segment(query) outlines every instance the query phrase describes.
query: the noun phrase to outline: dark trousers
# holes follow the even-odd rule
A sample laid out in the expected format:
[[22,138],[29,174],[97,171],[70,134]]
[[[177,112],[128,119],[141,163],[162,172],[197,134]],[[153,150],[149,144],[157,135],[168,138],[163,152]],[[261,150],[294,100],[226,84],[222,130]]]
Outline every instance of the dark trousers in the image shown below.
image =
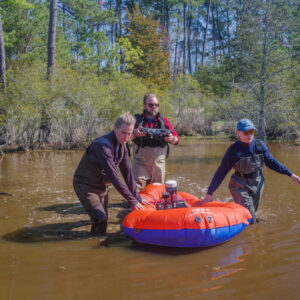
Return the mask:
[[81,203],[93,222],[102,222],[107,221],[108,215],[108,189],[104,185],[102,190],[83,183],[75,181],[74,179],[73,183],[74,189]]

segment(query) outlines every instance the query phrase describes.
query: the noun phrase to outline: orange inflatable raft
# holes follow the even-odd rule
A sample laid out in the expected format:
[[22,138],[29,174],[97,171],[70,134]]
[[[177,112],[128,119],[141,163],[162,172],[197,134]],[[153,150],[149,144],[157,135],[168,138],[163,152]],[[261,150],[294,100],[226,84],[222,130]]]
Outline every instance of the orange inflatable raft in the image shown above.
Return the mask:
[[249,224],[251,220],[251,215],[247,208],[234,203],[211,202],[201,205],[201,200],[190,194],[182,192],[177,192],[178,197],[182,199],[186,203],[186,207],[161,210],[156,210],[155,205],[162,199],[162,193],[166,192],[165,185],[153,183],[141,190],[140,195],[153,205],[144,210],[134,210],[125,217],[123,224],[123,228],[126,234],[136,241],[141,243],[164,246],[175,247],[207,247],[219,244],[228,241],[246,228]]

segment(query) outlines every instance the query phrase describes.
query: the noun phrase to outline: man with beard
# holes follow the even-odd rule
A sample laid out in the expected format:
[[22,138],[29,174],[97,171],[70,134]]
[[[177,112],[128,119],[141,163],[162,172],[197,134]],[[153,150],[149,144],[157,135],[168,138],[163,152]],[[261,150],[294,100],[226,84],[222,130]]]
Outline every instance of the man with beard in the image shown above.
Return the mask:
[[[139,189],[153,182],[164,183],[165,175],[165,156],[168,155],[168,143],[176,146],[179,142],[179,136],[175,131],[167,118],[158,112],[159,105],[158,100],[155,94],[148,93],[144,95],[143,102],[143,113],[135,115],[136,121],[135,128],[133,132],[134,141],[133,148],[134,152],[133,167],[133,172],[135,180]],[[169,130],[169,133],[155,134],[148,135],[143,128],[156,129],[161,129],[160,132]]]

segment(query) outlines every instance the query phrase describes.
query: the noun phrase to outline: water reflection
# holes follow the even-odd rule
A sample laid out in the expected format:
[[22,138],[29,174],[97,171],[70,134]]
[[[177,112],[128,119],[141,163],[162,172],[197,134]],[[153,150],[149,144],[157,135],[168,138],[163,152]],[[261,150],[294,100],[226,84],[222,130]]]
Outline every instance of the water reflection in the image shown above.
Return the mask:
[[65,203],[63,204],[57,204],[45,207],[40,208],[37,210],[44,211],[53,211],[60,214],[64,215],[71,214],[86,214],[85,210],[84,210],[82,205],[79,203]]
[[89,225],[90,221],[78,221],[76,222],[69,222],[54,224],[48,224],[36,227],[26,227],[18,230],[11,233],[5,234],[3,237],[4,240],[20,243],[29,243],[50,241],[54,241],[67,240],[87,238],[91,236],[87,230],[79,231],[73,231],[73,229],[88,225]]
[[241,245],[236,245],[235,247],[231,248],[230,249],[229,253],[225,253],[222,257],[220,257],[218,266],[213,269],[211,273],[211,278],[212,280],[216,280],[224,277],[229,276],[240,271],[242,271],[246,269],[244,268],[232,268],[232,265],[242,262],[245,260],[245,256],[252,254],[252,249],[250,244],[243,244]]
[[[230,246],[224,247],[222,249],[222,255],[215,257],[214,266],[206,265],[207,264],[202,265],[202,282],[208,281],[215,280],[229,276],[240,271],[246,270],[246,267],[239,267],[233,266],[237,264],[245,261],[245,257],[252,254],[252,248],[250,242],[243,242],[243,239],[240,239],[238,244],[230,244]],[[181,248],[163,247],[152,245],[146,245],[137,243],[132,240],[132,244],[128,247],[135,251],[142,252],[159,255],[170,256],[177,256],[197,254],[201,255],[203,251],[203,255],[207,255],[209,251],[213,251],[221,245],[205,248]],[[195,266],[199,263],[195,261]],[[183,277],[180,281],[184,280],[184,275]],[[137,270],[135,266],[133,270]],[[132,262],[134,266],[136,264]],[[137,263],[140,264],[141,262]]]
[[[202,281],[207,287],[200,289],[203,294],[219,290],[224,290],[224,278],[230,277],[237,273],[244,271],[247,271],[247,264],[243,264],[242,263],[246,261],[247,256],[252,254],[252,249],[250,243],[244,243],[236,245],[229,248],[225,248],[226,251],[223,251],[221,256],[216,260],[216,265],[212,267],[208,267],[206,271],[202,273]],[[239,267],[240,263],[241,264],[243,265]]]
[[[54,221],[55,223],[51,224],[47,224],[40,226],[30,226],[28,225],[23,228],[17,230],[3,235],[3,239],[8,241],[20,243],[31,243],[53,241],[73,240],[80,239],[91,238],[90,229],[90,220],[82,220],[71,222],[65,222],[57,223],[61,219],[57,216],[53,216],[52,218],[44,219],[43,223]],[[109,230],[110,232],[100,237],[100,246],[105,247],[117,245],[121,242],[129,240],[123,231],[121,230],[120,225],[127,214],[128,214],[129,210],[128,204],[123,202],[124,203],[111,203],[108,207],[111,212],[114,212],[109,221]],[[56,214],[65,216],[70,215],[71,217],[77,215],[87,215],[81,203],[64,203],[62,204],[57,204],[44,207],[36,208],[36,211],[54,212]]]

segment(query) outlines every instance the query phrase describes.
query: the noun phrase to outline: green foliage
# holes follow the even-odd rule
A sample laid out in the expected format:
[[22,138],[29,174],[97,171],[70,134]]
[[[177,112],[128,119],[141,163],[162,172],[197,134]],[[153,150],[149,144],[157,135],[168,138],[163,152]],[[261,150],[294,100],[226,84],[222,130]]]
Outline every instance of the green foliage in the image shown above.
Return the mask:
[[128,10],[127,12],[127,16],[129,23],[127,29],[128,32],[127,37],[130,43],[127,43],[128,52],[134,53],[135,61],[124,61],[130,64],[130,73],[145,80],[150,87],[152,87],[156,85],[162,88],[166,88],[170,83],[169,54],[165,39],[165,32],[160,28],[158,23],[152,20],[151,16],[147,17],[142,14],[137,4],[131,14]]
[[49,81],[45,79],[46,65],[36,61],[36,63],[15,63],[8,71],[8,77],[10,84],[7,89],[7,95],[2,102],[5,106],[6,140],[8,144],[17,144],[22,145],[26,148],[32,148],[36,145],[40,131],[40,126],[43,119],[43,111],[47,108],[47,113],[51,120],[52,128],[50,141],[60,147],[69,147],[89,142],[100,134],[112,129],[112,125],[118,115],[126,111],[136,114],[138,106],[142,107],[142,98],[147,89],[141,80],[118,73],[109,78],[109,82],[102,80],[95,74],[84,74],[75,71],[70,68],[61,68],[58,64],[55,77],[50,87]]
[[86,67],[95,71],[99,76],[102,70],[111,72],[119,67],[119,55],[116,50],[116,46],[110,44],[109,40],[104,30],[100,30],[100,27],[104,24],[115,23],[116,21],[115,12],[111,9],[102,10],[101,4],[93,0],[66,0],[64,3],[64,9],[59,16],[64,25],[63,27],[64,33],[72,42],[72,53],[76,55],[76,61],[83,60]]
[[27,0],[2,0],[0,4],[0,13],[4,11],[9,8],[21,8],[28,9],[33,8],[33,5],[27,2]]
[[[2,0],[0,4],[0,12],[3,25],[7,72],[7,88],[1,95],[0,138],[10,143],[22,144],[26,147],[36,147],[41,131],[41,124],[45,123],[45,115],[51,118],[51,142],[60,147],[69,147],[84,143],[110,129],[115,118],[126,110],[134,113],[142,111],[142,97],[145,92],[156,93],[160,101],[160,111],[165,114],[181,134],[205,134],[231,133],[237,120],[242,117],[252,118],[258,125],[260,101],[264,101],[264,114],[266,134],[272,138],[283,136],[289,138],[294,137],[300,127],[300,98],[298,93],[300,84],[299,55],[300,43],[299,26],[300,22],[299,3],[291,0],[254,1],[211,1],[210,22],[207,39],[206,64],[200,68],[203,28],[202,24],[207,15],[207,2],[200,0],[189,0],[139,1],[141,10],[136,5],[137,1],[116,1],[70,0],[58,1],[58,14],[56,38],[56,75],[51,86],[45,78],[46,72],[49,17],[49,1],[39,0]],[[186,24],[186,64],[191,60],[193,76],[176,75],[178,70],[182,70],[183,56],[183,30]],[[174,79],[170,80],[170,63],[174,63]],[[186,18],[183,18],[183,3],[186,3]],[[169,35],[164,32],[163,27],[169,28]],[[263,47],[265,40],[266,52]]]
[[232,62],[226,60],[218,64],[208,64],[204,66],[199,66],[195,73],[194,72],[193,77],[199,82],[201,89],[204,93],[208,93],[212,92],[218,96],[222,97],[229,94],[232,84],[234,81],[234,76],[232,75],[236,73],[236,68]]
[[[37,59],[45,61],[47,60],[47,35],[49,23],[49,10],[41,0],[34,4],[34,8],[29,10],[9,8],[3,26],[5,30],[4,38],[5,38],[6,55],[9,63],[13,57],[25,61],[23,60],[33,61]],[[56,45],[57,62],[69,64],[72,56],[71,49],[71,43],[65,39],[65,36],[60,27],[57,28]]]
[[166,94],[167,102],[171,104],[174,117],[174,125],[178,132],[181,134],[189,135],[197,133],[207,134],[205,122],[204,118],[203,97],[200,91],[200,87],[198,81],[192,78],[192,76],[180,74],[175,80],[168,90]]
[[131,41],[127,37],[123,37],[118,40],[118,43],[120,47],[124,54],[124,60],[126,63],[126,70],[130,72],[134,70],[135,66],[140,65],[141,67],[144,63],[142,59],[144,55],[143,54],[143,50],[139,47],[141,46],[136,46],[136,48],[132,47]]

